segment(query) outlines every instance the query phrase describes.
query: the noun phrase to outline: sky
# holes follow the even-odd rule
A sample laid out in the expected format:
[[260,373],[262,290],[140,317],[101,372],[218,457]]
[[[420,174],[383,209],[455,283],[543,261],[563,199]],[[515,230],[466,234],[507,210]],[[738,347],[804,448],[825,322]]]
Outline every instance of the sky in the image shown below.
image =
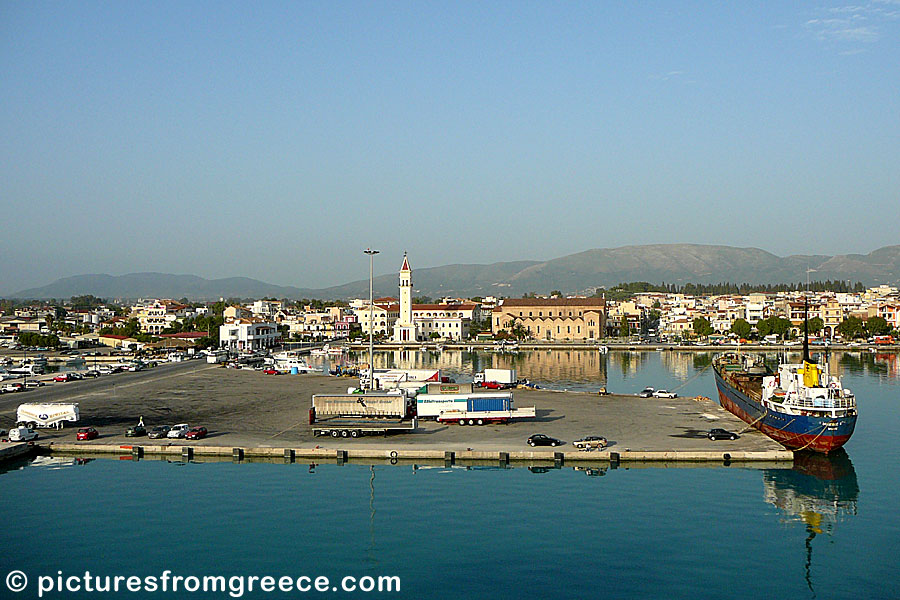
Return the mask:
[[877,0],[855,4],[820,2],[364,2],[24,2],[0,0],[0,206],[5,223],[0,239],[0,295],[47,284],[61,277],[91,273],[166,272],[213,278],[245,276],[280,285],[320,288],[368,278],[367,246],[376,249],[375,274],[396,273],[407,250],[413,269],[449,264],[551,259],[590,249],[661,243],[691,243],[757,247],[779,255],[865,253],[900,240],[900,0]]

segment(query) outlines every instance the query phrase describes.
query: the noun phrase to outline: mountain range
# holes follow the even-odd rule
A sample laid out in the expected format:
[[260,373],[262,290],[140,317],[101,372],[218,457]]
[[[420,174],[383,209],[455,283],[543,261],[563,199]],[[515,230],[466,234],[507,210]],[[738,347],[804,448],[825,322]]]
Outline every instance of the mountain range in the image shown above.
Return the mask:
[[[572,293],[629,282],[642,281],[653,283],[739,283],[762,284],[806,282],[808,269],[813,270],[809,278],[814,281],[839,280],[860,281],[867,285],[889,284],[896,285],[900,282],[900,245],[883,247],[868,254],[778,256],[760,249],[697,244],[667,244],[632,246],[590,250],[546,261],[518,261],[487,264],[458,264],[418,269],[413,265],[414,295],[435,297],[454,296],[466,297],[491,295],[513,297],[530,292],[541,294],[555,290]],[[188,298],[194,300],[214,300],[220,298],[291,298],[345,299],[368,297],[368,279],[322,289],[281,286],[243,277],[208,280],[197,276],[154,273],[133,273],[125,275],[80,275],[60,279],[46,286],[19,291],[9,297],[28,299],[66,298],[88,294],[107,299],[132,299],[142,297]],[[377,276],[374,281],[376,296],[397,296],[397,274]]]

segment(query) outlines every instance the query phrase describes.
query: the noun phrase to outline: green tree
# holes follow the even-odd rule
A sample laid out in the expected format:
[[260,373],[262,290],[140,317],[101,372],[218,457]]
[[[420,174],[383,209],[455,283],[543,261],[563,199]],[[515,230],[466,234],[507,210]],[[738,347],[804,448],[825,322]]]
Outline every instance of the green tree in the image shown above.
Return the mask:
[[692,327],[695,334],[700,337],[707,337],[713,333],[713,329],[708,319],[698,316],[693,319]]
[[819,317],[814,317],[808,320],[808,330],[810,334],[817,334],[823,329],[824,325],[823,320]]
[[891,333],[892,329],[885,319],[881,317],[875,316],[868,319],[865,326],[869,335],[886,335]]
[[860,317],[850,316],[840,323],[836,328],[836,330],[844,339],[849,340],[866,337],[866,326]]
[[556,297],[560,297],[560,299],[563,295],[561,291],[557,290],[554,290],[550,292],[550,296],[551,298]]
[[731,332],[741,338],[745,338],[745,339],[749,337],[752,329],[751,325],[745,319],[739,318],[734,321],[731,327]]

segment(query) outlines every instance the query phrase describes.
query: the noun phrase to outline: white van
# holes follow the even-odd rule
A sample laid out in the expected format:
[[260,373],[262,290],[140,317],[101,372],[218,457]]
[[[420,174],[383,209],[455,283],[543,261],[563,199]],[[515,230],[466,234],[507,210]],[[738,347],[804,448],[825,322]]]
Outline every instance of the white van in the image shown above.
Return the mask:
[[9,438],[10,442],[16,442],[27,441],[35,439],[38,437],[38,433],[32,429],[25,427],[15,427],[9,431]]

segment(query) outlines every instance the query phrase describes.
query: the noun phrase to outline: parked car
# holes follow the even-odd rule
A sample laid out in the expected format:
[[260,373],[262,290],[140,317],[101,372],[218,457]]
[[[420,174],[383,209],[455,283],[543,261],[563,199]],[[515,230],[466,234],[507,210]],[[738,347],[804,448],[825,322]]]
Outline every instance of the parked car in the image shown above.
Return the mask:
[[535,434],[526,439],[529,446],[550,446],[554,447],[563,444],[561,440],[542,434]]
[[23,383],[13,382],[15,383],[10,383],[2,387],[2,393],[10,393],[22,391],[25,387]]
[[652,397],[655,391],[653,387],[646,387],[640,392],[638,394],[639,397],[646,398]]
[[64,373],[53,377],[52,381],[57,382],[66,382],[70,381],[69,375]]
[[711,440],[727,439],[732,440],[736,440],[738,436],[734,433],[733,433],[721,428],[713,428],[707,433],[707,437]]
[[479,384],[481,388],[487,389],[498,390],[507,389],[507,384],[505,384],[493,381],[489,381],[487,382],[483,382]]
[[193,427],[185,434],[185,438],[194,440],[199,439],[205,438],[208,432],[205,427]]
[[125,437],[136,437],[143,436],[147,434],[146,428],[140,425],[136,425],[128,428],[125,433]]
[[166,438],[171,428],[167,425],[154,427],[148,434],[148,438],[153,439]]
[[660,398],[677,398],[677,393],[668,391],[664,389],[660,389],[652,393],[653,397]]
[[84,373],[84,377],[96,378],[97,377],[101,376],[101,374],[99,370],[93,369],[89,369]]
[[76,435],[76,439],[80,441],[86,440],[90,440],[99,437],[99,432],[95,428],[91,427],[85,427],[78,430]]
[[12,442],[27,441],[35,439],[38,437],[38,433],[32,429],[27,427],[15,427],[9,431],[9,441]]
[[27,388],[32,388],[41,387],[46,385],[43,381],[35,380],[28,380],[25,384]]
[[267,368],[263,370],[263,373],[269,375],[278,375],[279,373],[278,369],[272,368]]
[[582,449],[593,448],[601,449],[607,446],[608,442],[606,438],[601,436],[587,436],[585,437],[574,441],[573,444],[576,448]]
[[181,439],[185,437],[190,428],[189,424],[185,423],[177,424],[171,427],[167,434],[166,438]]

